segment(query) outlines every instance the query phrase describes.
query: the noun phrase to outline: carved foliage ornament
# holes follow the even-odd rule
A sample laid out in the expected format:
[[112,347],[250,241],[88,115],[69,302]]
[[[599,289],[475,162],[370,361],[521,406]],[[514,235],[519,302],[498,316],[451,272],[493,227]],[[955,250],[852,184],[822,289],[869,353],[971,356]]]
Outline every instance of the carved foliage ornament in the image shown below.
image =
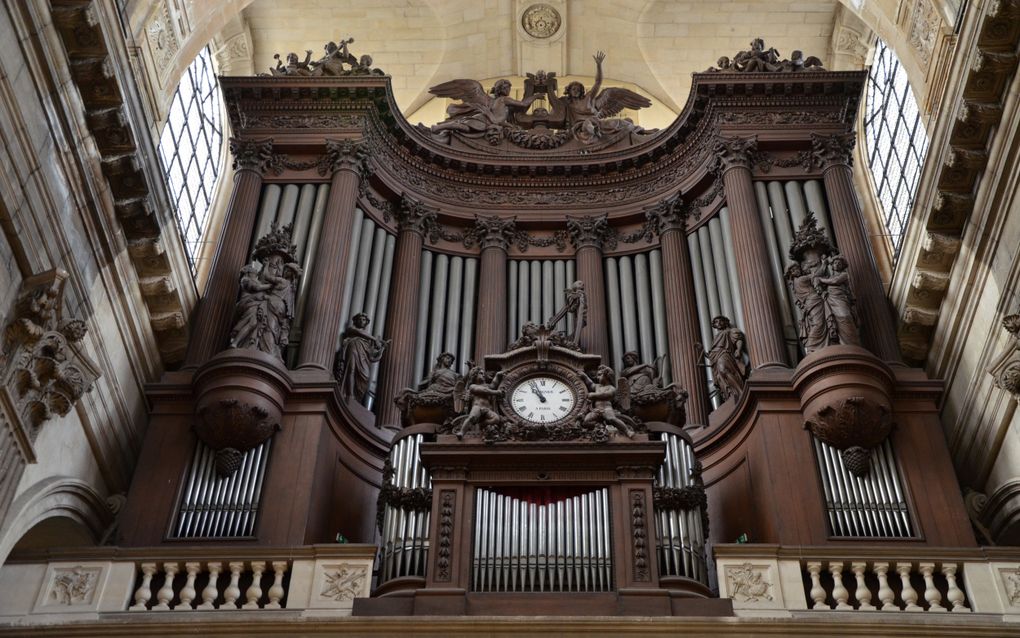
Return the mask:
[[437,224],[437,210],[417,200],[404,195],[401,199],[399,210],[394,211],[398,227],[401,231],[407,230],[423,236],[435,231]]
[[996,386],[1011,394],[1015,397],[1020,398],[1020,313],[1013,313],[1002,318],[1002,326],[1010,335],[1007,346],[993,362],[989,369],[995,381]]
[[68,569],[56,569],[48,598],[49,603],[69,606],[90,603],[98,580],[99,569],[87,569],[81,566]]
[[323,588],[320,592],[321,597],[336,601],[350,601],[362,594],[369,573],[365,567],[349,565],[340,565],[325,572]]
[[233,167],[234,171],[249,170],[261,172],[269,168],[273,160],[273,140],[270,138],[258,140],[248,139],[242,139],[231,137],[229,141],[230,152],[233,157]]
[[596,216],[591,215],[581,217],[567,216],[567,229],[572,242],[576,248],[591,246],[595,248],[612,250],[616,248],[618,240],[618,232],[609,224],[607,215]]
[[367,172],[367,160],[368,154],[367,145],[362,142],[348,139],[342,140],[326,140],[326,152],[319,164],[319,173],[324,175],[333,173],[339,170],[349,170],[363,177]]
[[811,133],[812,147],[812,159],[815,164],[824,167],[835,165],[844,165],[849,167],[853,165],[853,152],[856,142],[854,133],[847,133],[828,135],[823,135]]
[[739,137],[729,137],[718,135],[713,140],[713,150],[714,158],[712,168],[714,172],[722,174],[733,168],[745,168],[750,170],[757,160],[757,136]]
[[63,292],[68,273],[60,269],[54,269],[25,279],[15,305],[13,316],[6,327],[0,361],[3,377],[3,390],[7,392],[30,441],[35,439],[42,424],[53,417],[66,415],[99,376],[97,366],[85,355],[81,342],[86,333],[86,325],[82,320],[62,318]]
[[645,495],[643,491],[634,490],[630,492],[631,523],[633,543],[634,581],[650,581],[648,558],[648,548],[647,513]]
[[451,555],[453,540],[454,522],[455,492],[451,490],[443,490],[440,498],[438,532],[438,545],[436,567],[436,581],[447,582],[451,580]]

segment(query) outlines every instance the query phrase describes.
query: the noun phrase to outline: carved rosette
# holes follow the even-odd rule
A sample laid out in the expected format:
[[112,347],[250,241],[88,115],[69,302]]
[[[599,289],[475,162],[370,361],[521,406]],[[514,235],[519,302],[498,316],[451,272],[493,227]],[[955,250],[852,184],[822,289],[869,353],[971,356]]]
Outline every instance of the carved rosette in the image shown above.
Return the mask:
[[734,168],[740,168],[751,169],[757,152],[757,135],[742,137],[737,136],[731,137],[716,135],[713,139],[713,170],[721,175]]
[[330,175],[341,170],[345,170],[353,172],[362,178],[368,174],[367,160],[368,156],[368,145],[363,141],[344,139],[342,140],[326,140],[326,151],[318,166],[318,172],[322,175]]
[[393,213],[400,231],[409,231],[424,237],[437,225],[437,210],[415,199],[405,196],[401,200],[400,208]]
[[499,248],[505,251],[515,239],[518,232],[516,228],[516,217],[484,216],[476,214],[474,225],[470,231],[464,235],[464,243],[467,248],[476,244],[483,250],[487,248]]
[[616,247],[618,239],[617,231],[610,226],[607,215],[590,215],[581,217],[567,216],[567,229],[572,242],[577,249],[585,247],[605,248],[611,250]]
[[273,138],[268,138],[259,140],[243,139],[231,137],[229,141],[229,149],[233,159],[233,167],[234,171],[249,170],[262,172],[270,168],[273,161]]
[[823,135],[811,133],[812,146],[811,155],[813,163],[824,168],[841,165],[849,167],[853,166],[853,152],[856,143],[855,134],[849,133]]

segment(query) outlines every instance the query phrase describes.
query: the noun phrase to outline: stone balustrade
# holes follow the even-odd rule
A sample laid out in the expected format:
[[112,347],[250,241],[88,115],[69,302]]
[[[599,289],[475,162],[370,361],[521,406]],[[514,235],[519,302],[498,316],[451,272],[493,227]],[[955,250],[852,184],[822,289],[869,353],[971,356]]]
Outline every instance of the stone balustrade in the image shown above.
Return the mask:
[[732,599],[736,614],[743,616],[789,616],[795,612],[853,612],[987,613],[1001,615],[1004,619],[1020,622],[1020,551],[994,548],[952,549],[883,546],[837,547],[782,547],[774,545],[737,544],[715,546],[716,572],[720,596]]
[[14,619],[31,624],[33,617],[52,618],[52,614],[78,614],[81,619],[100,619],[108,612],[157,614],[170,611],[197,613],[227,611],[297,610],[302,614],[350,615],[354,599],[370,596],[375,545],[346,544],[283,548],[192,547],[128,549],[111,547],[74,549],[19,556],[0,567],[0,623]]

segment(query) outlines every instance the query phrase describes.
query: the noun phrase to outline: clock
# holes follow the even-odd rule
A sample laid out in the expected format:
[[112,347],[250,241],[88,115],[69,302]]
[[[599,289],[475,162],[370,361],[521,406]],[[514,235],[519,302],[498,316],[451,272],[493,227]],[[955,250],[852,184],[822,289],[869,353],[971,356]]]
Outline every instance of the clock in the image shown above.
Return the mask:
[[548,375],[539,375],[526,378],[513,387],[509,399],[510,406],[518,417],[528,422],[538,424],[554,423],[562,420],[572,413],[577,402],[574,388],[564,380]]

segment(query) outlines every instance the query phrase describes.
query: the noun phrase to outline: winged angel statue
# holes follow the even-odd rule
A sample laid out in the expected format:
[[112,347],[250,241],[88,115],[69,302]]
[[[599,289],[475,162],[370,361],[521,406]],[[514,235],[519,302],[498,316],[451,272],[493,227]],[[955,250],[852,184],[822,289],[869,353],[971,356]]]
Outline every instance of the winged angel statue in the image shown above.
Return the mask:
[[[619,87],[601,88],[603,77],[602,64],[607,55],[600,50],[594,57],[596,64],[595,83],[588,92],[581,82],[572,82],[566,87],[564,96],[555,95],[555,84],[540,83],[526,90],[527,96],[522,100],[510,98],[511,82],[505,79],[499,79],[488,93],[476,80],[460,79],[448,81],[430,88],[429,92],[438,97],[461,100],[447,108],[448,119],[431,127],[431,132],[439,141],[447,142],[453,133],[466,137],[484,137],[493,145],[498,144],[504,136],[537,126],[565,129],[582,144],[591,144],[606,133],[629,130],[639,133],[649,133],[628,119],[613,118],[625,109],[638,109],[650,106],[652,101],[631,90]],[[565,112],[565,120],[556,121],[546,109],[537,109],[529,118],[517,118],[528,110],[536,99],[544,96],[552,108],[552,113]]]

